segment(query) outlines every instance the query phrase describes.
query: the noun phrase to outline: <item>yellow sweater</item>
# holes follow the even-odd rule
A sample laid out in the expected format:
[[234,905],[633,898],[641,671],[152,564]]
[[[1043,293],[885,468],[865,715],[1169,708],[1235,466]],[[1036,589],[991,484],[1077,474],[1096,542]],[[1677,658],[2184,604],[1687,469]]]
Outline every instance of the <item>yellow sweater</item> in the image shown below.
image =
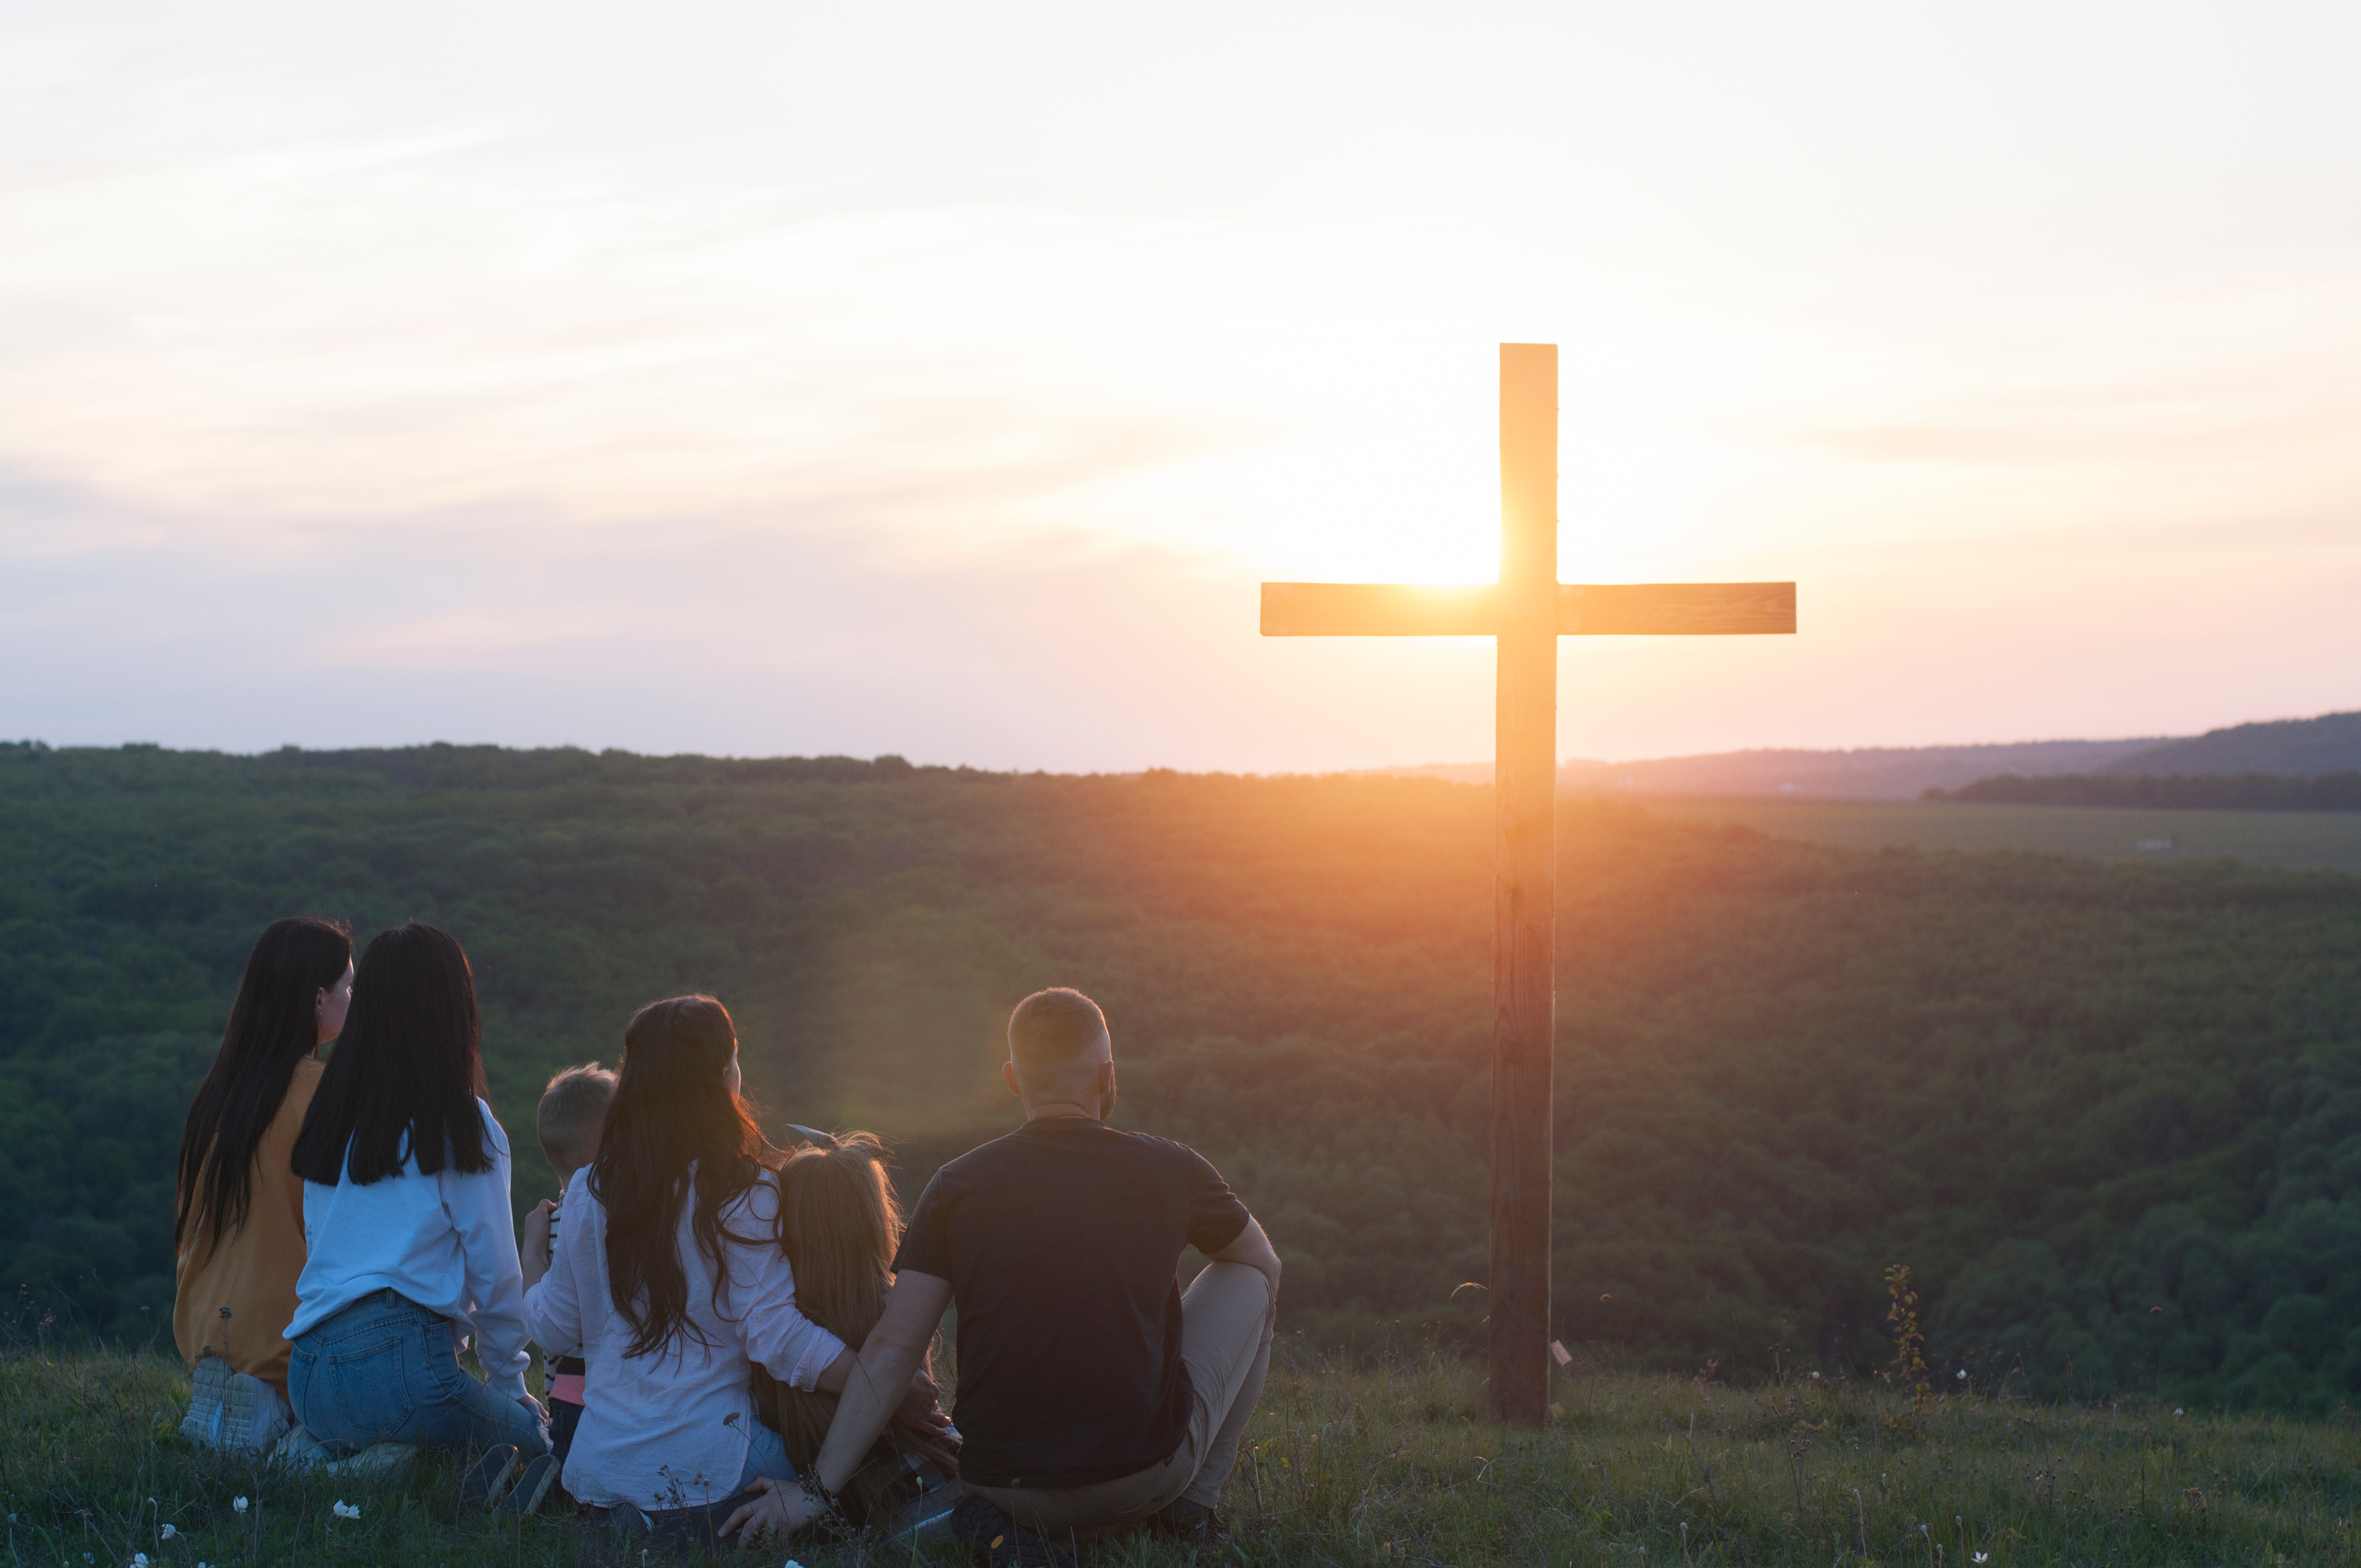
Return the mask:
[[324,1067],[309,1057],[298,1062],[285,1095],[255,1155],[247,1219],[215,1245],[207,1245],[203,1212],[192,1213],[177,1263],[174,1326],[177,1347],[192,1365],[206,1353],[224,1356],[234,1372],[251,1374],[287,1393],[290,1345],[281,1333],[297,1310],[296,1283],[306,1258],[302,1215],[302,1181],[291,1170],[291,1149]]

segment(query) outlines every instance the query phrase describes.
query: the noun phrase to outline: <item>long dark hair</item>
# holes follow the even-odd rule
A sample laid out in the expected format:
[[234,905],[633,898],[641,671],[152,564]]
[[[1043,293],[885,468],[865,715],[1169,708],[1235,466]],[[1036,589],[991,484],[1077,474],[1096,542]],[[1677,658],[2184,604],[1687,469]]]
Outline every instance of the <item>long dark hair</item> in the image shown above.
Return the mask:
[[209,1246],[245,1223],[250,1210],[253,1165],[260,1144],[285,1098],[297,1063],[318,1047],[316,1003],[319,992],[337,987],[351,959],[351,942],[344,925],[317,918],[290,916],[268,925],[249,954],[222,1042],[188,1113],[179,1151],[173,1242],[176,1252],[201,1229]]
[[765,1172],[770,1147],[727,1075],[738,1046],[733,1025],[723,1005],[708,995],[689,995],[652,1003],[635,1014],[626,1029],[618,1084],[607,1113],[588,1188],[606,1212],[609,1282],[615,1309],[633,1331],[627,1355],[654,1354],[681,1335],[709,1343],[687,1315],[688,1282],[677,1251],[680,1217],[695,1186],[692,1231],[697,1246],[715,1266],[713,1298],[717,1310],[727,1288],[726,1243],[771,1245],[771,1237],[741,1236],[724,1230],[721,1212],[754,1187]]
[[333,1186],[346,1176],[357,1186],[401,1174],[406,1157],[415,1156],[420,1173],[481,1173],[494,1165],[477,1099],[488,1093],[480,1056],[480,1023],[469,966],[458,941],[434,927],[413,922],[380,932],[360,956],[346,1024],[307,1113],[293,1149],[293,1171],[308,1180]]

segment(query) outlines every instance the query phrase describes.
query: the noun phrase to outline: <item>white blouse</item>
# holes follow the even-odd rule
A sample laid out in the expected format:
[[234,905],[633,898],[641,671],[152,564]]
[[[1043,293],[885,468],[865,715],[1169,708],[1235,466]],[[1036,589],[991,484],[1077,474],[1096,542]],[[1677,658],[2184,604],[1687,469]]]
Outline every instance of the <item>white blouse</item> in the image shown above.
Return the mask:
[[774,1236],[778,1201],[775,1179],[768,1174],[721,1214],[724,1230],[758,1240],[752,1245],[723,1244],[728,1288],[715,1303],[715,1268],[697,1245],[692,1228],[695,1198],[684,1202],[676,1243],[687,1286],[686,1315],[708,1343],[684,1332],[653,1355],[627,1356],[631,1328],[614,1308],[609,1283],[606,1211],[590,1193],[587,1168],[575,1173],[562,1202],[566,1219],[547,1277],[524,1294],[524,1311],[533,1339],[544,1346],[580,1344],[587,1367],[582,1414],[563,1471],[562,1485],[576,1499],[604,1508],[628,1502],[643,1508],[689,1508],[720,1500],[734,1491],[744,1465],[750,1431],[757,1419],[750,1386],[750,1365],[757,1363],[778,1379],[807,1391],[846,1346],[798,1310],[792,1270]]
[[372,1292],[388,1288],[453,1321],[474,1337],[489,1387],[511,1398],[522,1398],[528,1361],[522,1295],[522,1276],[511,1209],[511,1152],[509,1141],[488,1104],[478,1099],[491,1168],[466,1175],[446,1165],[433,1177],[421,1175],[415,1157],[408,1153],[401,1174],[357,1186],[346,1176],[333,1187],[306,1180],[302,1203],[307,1256],[297,1284],[298,1311],[282,1332],[290,1341]]

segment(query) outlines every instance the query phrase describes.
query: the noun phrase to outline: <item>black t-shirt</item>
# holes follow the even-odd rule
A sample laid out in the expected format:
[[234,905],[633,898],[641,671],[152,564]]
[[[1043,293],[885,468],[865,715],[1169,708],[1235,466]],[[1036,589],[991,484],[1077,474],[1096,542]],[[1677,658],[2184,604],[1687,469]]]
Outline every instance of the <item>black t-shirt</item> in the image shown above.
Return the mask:
[[961,1476],[982,1486],[1060,1487],[1086,1485],[1135,1473],[1167,1458],[1185,1429],[1190,1383],[1180,1355],[1181,1310],[1176,1271],[1185,1245],[1211,1254],[1235,1240],[1250,1215],[1207,1160],[1178,1142],[1113,1129],[1093,1119],[1036,1120],[943,1166],[919,1198],[894,1265],[950,1280],[958,1311],[956,1419],[963,1438]]

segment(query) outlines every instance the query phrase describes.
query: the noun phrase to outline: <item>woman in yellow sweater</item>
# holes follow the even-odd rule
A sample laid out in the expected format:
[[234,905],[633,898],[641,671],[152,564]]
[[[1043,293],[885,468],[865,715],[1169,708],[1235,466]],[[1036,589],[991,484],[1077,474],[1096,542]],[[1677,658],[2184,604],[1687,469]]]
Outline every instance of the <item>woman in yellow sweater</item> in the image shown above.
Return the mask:
[[351,942],[344,926],[318,919],[289,917],[268,926],[249,956],[222,1044],[189,1113],[179,1155],[174,1239],[177,1255],[174,1331],[180,1351],[195,1370],[195,1394],[181,1431],[215,1446],[268,1449],[292,1422],[287,1398],[290,1346],[282,1333],[297,1310],[296,1282],[305,1261],[302,1181],[291,1169],[291,1148],[324,1069],[315,1051],[342,1030],[353,984]]

